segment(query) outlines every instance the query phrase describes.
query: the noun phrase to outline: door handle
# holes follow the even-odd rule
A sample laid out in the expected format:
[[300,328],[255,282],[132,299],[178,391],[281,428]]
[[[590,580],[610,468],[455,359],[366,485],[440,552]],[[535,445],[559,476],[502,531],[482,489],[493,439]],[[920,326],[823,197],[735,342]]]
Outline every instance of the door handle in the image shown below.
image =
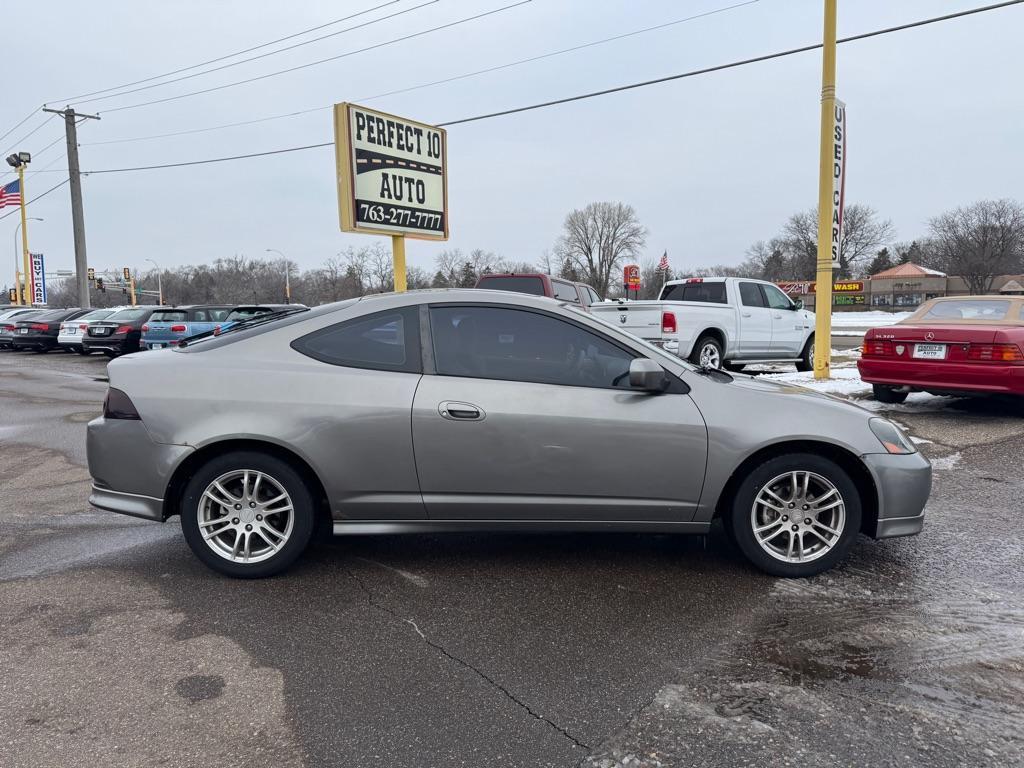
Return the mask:
[[752,316],[751,313],[748,312],[745,312],[741,313],[742,318],[743,317],[748,318]]
[[450,401],[444,401],[439,404],[438,409],[439,414],[444,418],[457,421],[480,421],[486,416],[483,410],[477,406],[466,402]]
[[777,319],[781,319],[783,315],[779,314],[773,314],[773,318]]

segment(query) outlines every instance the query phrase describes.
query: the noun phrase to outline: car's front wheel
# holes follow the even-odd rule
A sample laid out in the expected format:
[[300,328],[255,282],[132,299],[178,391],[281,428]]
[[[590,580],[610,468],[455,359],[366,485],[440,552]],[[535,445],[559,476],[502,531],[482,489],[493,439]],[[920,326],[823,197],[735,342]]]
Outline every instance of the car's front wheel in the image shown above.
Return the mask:
[[741,483],[723,520],[740,550],[758,568],[773,575],[787,577],[803,577],[816,575],[830,569],[843,559],[860,529],[862,505],[859,492],[845,470],[830,459],[810,454],[796,453],[775,457],[759,465]]
[[873,395],[874,399],[882,403],[891,404],[901,404],[907,399],[909,392],[905,390],[899,390],[893,387],[884,385],[873,384]]
[[259,578],[274,575],[288,568],[308,545],[314,528],[315,508],[313,497],[301,475],[288,463],[270,455],[257,452],[244,451],[221,455],[211,460],[196,472],[186,487],[180,503],[181,524],[186,540],[197,557],[214,570],[237,578]]

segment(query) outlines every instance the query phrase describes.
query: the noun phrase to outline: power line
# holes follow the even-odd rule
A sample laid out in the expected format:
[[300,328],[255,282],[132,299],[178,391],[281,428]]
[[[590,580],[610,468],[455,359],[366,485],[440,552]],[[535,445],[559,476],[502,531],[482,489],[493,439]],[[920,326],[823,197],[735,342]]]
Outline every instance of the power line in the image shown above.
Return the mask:
[[100,90],[52,101],[47,103],[64,103],[134,86],[174,75],[241,55],[304,35],[366,14],[397,3],[403,0],[389,0],[389,1],[365,10],[279,38],[257,45],[195,64],[139,80]]
[[52,115],[47,115],[40,124],[16,141],[7,149],[0,154],[5,155],[10,151],[17,151],[19,146],[26,140],[47,124]]
[[[528,111],[686,78],[794,55],[822,48],[821,42],[787,50],[677,74],[569,97],[471,117],[437,123],[439,127],[455,125]],[[921,20],[838,39],[836,44],[843,44],[924,26],[1021,4],[1024,0],[1007,0],[999,3]],[[82,173],[113,173],[187,166],[264,156],[333,146],[334,142],[321,143],[234,156],[184,162],[127,168],[107,169]]]
[[0,135],[0,141],[4,140],[8,136],[16,130],[22,125],[29,120],[39,112],[36,108],[27,115],[27,116],[17,123],[10,129],[2,135]]
[[[52,192],[66,184],[70,181],[70,178],[64,180],[40,194],[25,203],[25,207],[41,199]],[[19,212],[18,208],[17,208],[7,213],[0,217],[0,221]]]
[[107,109],[103,114],[178,100],[189,97],[213,92],[253,82],[304,69],[419,37],[470,22],[530,3],[533,0],[519,0],[511,4],[424,30],[355,50],[277,71],[209,88],[154,100]]
[[[360,97],[354,100],[360,103],[465,79],[608,43],[677,25],[754,4],[761,0],[749,0],[721,8],[602,39],[596,40],[475,71],[370,96]],[[124,143],[193,134],[238,127],[307,114],[331,109],[333,104],[243,121],[154,135],[90,142],[88,146]]]
[[81,100],[76,103],[80,104],[105,100],[164,86],[223,70],[262,59],[346,33],[355,30],[363,28],[415,11],[427,6],[435,4],[441,0],[428,0],[421,4],[375,19],[315,38],[234,62],[229,63],[194,73],[157,83],[153,83],[136,88],[93,98]]

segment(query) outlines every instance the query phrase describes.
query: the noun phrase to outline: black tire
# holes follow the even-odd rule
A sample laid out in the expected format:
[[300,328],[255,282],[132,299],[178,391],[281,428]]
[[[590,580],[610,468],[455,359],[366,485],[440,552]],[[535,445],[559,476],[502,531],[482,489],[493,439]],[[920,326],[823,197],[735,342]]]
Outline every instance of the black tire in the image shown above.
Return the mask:
[[104,355],[112,359],[116,357],[119,354],[111,350],[103,350]]
[[[263,578],[283,572],[299,557],[309,544],[316,523],[316,508],[313,496],[302,477],[289,463],[270,455],[254,451],[238,451],[215,457],[195,472],[182,494],[179,509],[183,534],[194,554],[206,565],[216,571],[235,578]],[[293,507],[292,533],[278,551],[267,559],[254,563],[234,562],[220,555],[205,541],[200,531],[198,514],[200,502],[205,491],[214,480],[231,471],[245,469],[259,471],[269,476],[289,494]]]
[[79,354],[85,356],[91,355],[93,350],[87,349],[83,347],[79,347],[75,350]]
[[746,368],[746,364],[742,363],[737,363],[728,361],[724,363],[724,368],[729,371],[739,373],[743,372]]
[[898,390],[890,386],[875,384],[873,386],[873,395],[874,399],[880,402],[888,404],[901,404],[907,399],[909,392]]
[[[723,516],[726,530],[746,558],[759,569],[771,575],[790,578],[814,576],[832,568],[844,558],[860,530],[862,505],[859,491],[845,470],[830,459],[811,454],[791,453],[769,459],[751,471],[741,483]],[[838,539],[829,550],[816,559],[798,563],[784,561],[768,553],[758,542],[753,530],[752,507],[762,488],[778,476],[795,471],[807,471],[819,475],[831,482],[842,497],[845,520]]]
[[721,342],[716,337],[709,335],[703,335],[698,340],[694,346],[689,357],[689,361],[694,364],[699,366],[703,350],[707,347],[712,346],[716,351],[718,364],[711,367],[721,368],[724,354]]
[[815,338],[813,333],[807,341],[800,355],[800,359],[796,364],[797,371],[804,372],[812,371],[814,367],[814,350]]

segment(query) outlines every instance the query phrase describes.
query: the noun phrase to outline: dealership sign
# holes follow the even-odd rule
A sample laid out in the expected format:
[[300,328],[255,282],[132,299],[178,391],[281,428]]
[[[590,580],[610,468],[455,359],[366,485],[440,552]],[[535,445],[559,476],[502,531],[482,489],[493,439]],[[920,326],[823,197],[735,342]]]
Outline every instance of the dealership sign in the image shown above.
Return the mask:
[[[816,289],[816,282],[812,281],[790,281],[786,282],[779,282],[775,284],[786,293],[790,295],[803,295],[814,293]],[[834,281],[832,289],[834,293],[859,293],[864,291],[866,284],[862,281]]]
[[842,238],[845,189],[846,143],[847,126],[846,121],[846,108],[843,102],[835,99],[834,106],[834,120],[831,157],[833,166],[832,173],[833,180],[832,201],[831,256],[833,269],[840,267],[840,254]]
[[336,158],[340,224],[343,231],[385,235],[401,235],[422,239],[447,240],[449,231],[447,204],[446,130],[348,103],[339,103],[334,109]]
[[30,254],[32,293],[32,303],[38,305],[46,305],[47,295],[45,277],[45,267],[43,254],[38,253]]

